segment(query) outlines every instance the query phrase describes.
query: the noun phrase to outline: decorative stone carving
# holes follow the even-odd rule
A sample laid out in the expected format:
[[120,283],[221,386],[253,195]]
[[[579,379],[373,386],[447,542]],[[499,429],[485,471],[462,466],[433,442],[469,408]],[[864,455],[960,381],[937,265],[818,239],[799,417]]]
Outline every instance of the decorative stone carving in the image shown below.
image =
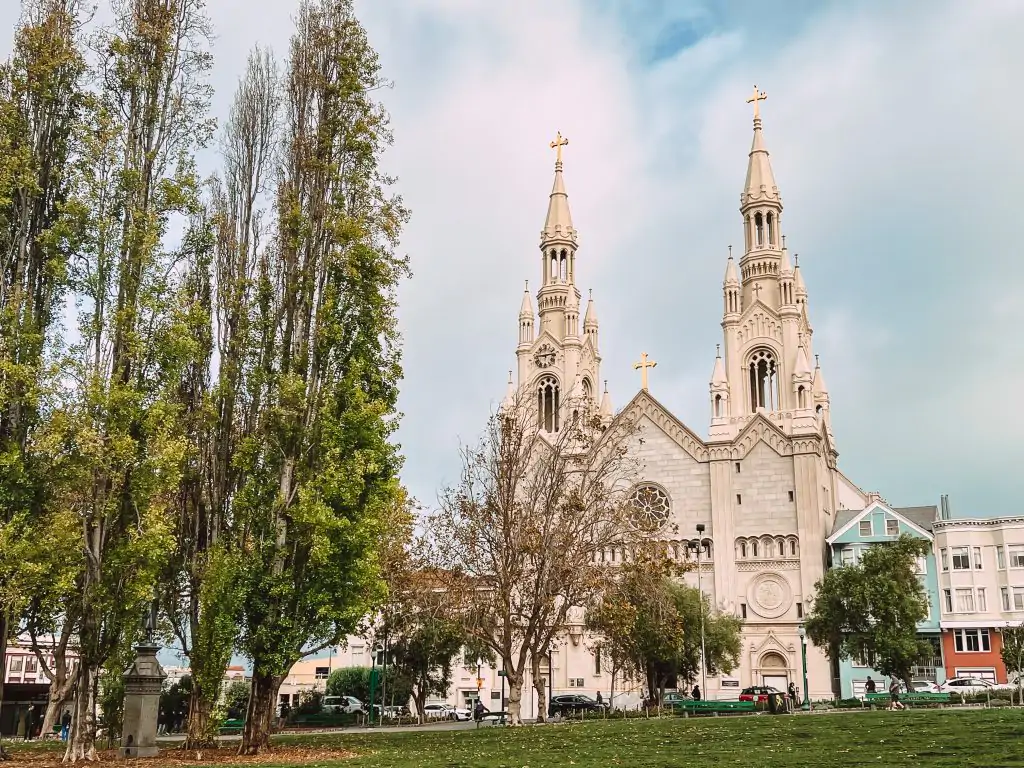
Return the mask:
[[779,574],[772,572],[767,572],[752,580],[748,590],[748,603],[753,611],[758,615],[764,618],[771,619],[780,617],[788,611],[792,604],[792,593],[788,581]]
[[736,566],[738,571],[744,572],[763,571],[794,570],[799,570],[800,566],[799,560],[751,560],[737,562]]

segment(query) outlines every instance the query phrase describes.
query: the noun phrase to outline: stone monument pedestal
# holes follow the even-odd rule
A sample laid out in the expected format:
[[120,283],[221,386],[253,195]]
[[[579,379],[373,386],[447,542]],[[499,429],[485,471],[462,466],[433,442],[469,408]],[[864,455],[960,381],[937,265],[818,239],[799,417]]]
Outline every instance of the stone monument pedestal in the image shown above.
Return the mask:
[[166,676],[156,656],[160,646],[141,644],[137,648],[137,655],[133,664],[124,672],[125,691],[123,727],[119,756],[134,758],[156,756],[159,750],[155,743],[158,725],[159,701],[163,682]]

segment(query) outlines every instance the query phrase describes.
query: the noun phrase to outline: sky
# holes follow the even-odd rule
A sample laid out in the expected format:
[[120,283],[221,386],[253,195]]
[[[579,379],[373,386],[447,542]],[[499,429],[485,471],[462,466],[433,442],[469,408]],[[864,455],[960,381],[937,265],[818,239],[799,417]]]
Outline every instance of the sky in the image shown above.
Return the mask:
[[[1019,514],[1024,487],[1024,264],[1019,245],[1024,107],[1017,80],[1024,63],[1024,5],[1016,0],[764,3],[714,0],[355,0],[391,87],[379,95],[392,116],[395,142],[383,161],[413,214],[401,243],[414,272],[400,292],[405,374],[400,404],[404,483],[424,506],[434,505],[440,489],[458,481],[460,443],[474,442],[505,392],[507,372],[513,365],[523,280],[539,281],[538,241],[550,191],[555,131],[566,135],[565,180],[578,237],[577,284],[594,290],[603,365],[615,406],[624,406],[640,388],[632,363],[646,350],[659,365],[651,374],[650,392],[700,435],[706,435],[710,417],[708,385],[721,332],[721,285],[729,245],[741,243],[739,204],[751,134],[749,95],[755,82],[769,97],[761,106],[766,141],[785,207],[783,226],[791,253],[799,253],[816,345],[829,386],[840,467],[854,482],[899,506],[934,504],[946,492],[956,515]],[[258,43],[284,54],[296,3],[289,0],[209,0],[215,31],[214,116],[224,118],[249,48]],[[0,3],[0,56],[8,52],[17,3]],[[208,152],[203,171],[216,169]]]

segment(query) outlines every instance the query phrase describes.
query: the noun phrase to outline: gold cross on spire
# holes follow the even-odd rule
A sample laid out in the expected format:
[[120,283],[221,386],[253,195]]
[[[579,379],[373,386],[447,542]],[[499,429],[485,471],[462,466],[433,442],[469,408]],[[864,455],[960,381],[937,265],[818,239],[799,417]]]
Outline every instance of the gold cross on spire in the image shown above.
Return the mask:
[[641,386],[644,391],[648,390],[648,369],[656,367],[657,362],[648,360],[648,356],[646,352],[642,352],[640,361],[635,363],[633,367],[641,371]]
[[550,143],[550,147],[556,150],[556,163],[562,163],[562,147],[568,145],[569,140],[561,135],[560,131],[559,131],[555,140]]
[[761,91],[758,91],[756,83],[753,88],[753,95],[745,101],[748,103],[754,103],[754,119],[759,119],[760,116],[759,111],[759,101],[766,100],[767,96],[765,92]]

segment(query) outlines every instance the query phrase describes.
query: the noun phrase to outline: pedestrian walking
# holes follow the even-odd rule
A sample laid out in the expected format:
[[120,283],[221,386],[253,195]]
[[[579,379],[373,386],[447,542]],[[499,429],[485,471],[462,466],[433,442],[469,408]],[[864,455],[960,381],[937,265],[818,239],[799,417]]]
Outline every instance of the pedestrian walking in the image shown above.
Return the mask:
[[892,678],[889,688],[890,698],[891,700],[889,709],[894,710],[901,710],[905,709],[905,705],[899,701],[900,685],[898,679]]
[[795,711],[798,693],[795,683],[791,681],[788,686],[787,707],[790,712]]
[[65,709],[61,717],[60,726],[61,724],[60,736],[61,740],[65,742],[68,740],[69,736],[72,719],[72,717],[70,709]]
[[692,690],[691,694],[693,701],[697,701],[701,700],[701,691],[699,685],[695,685]]

